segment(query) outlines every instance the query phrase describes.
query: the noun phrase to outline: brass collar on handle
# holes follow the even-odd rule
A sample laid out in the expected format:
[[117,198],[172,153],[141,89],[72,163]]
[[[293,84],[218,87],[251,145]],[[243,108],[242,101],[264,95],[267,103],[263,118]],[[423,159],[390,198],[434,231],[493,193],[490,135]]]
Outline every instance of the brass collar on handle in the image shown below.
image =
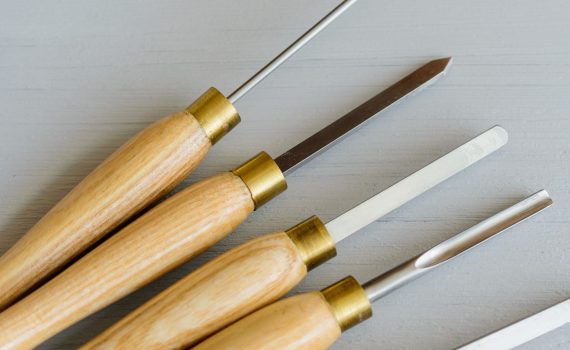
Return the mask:
[[372,307],[366,293],[360,284],[351,276],[350,276],[322,290],[321,293],[330,306],[331,310],[343,332],[364,321],[372,316]]
[[211,87],[186,109],[186,112],[194,116],[201,126],[213,145],[224,136],[241,121],[239,114],[230,101],[220,92],[216,88]]
[[239,176],[249,189],[253,200],[255,204],[255,210],[281,193],[288,187],[284,176],[280,169],[273,159],[265,152],[261,152],[232,171],[235,175]]
[[316,215],[287,230],[286,233],[296,246],[308,270],[313,269],[323,263],[336,256],[336,252],[335,243],[322,222]]

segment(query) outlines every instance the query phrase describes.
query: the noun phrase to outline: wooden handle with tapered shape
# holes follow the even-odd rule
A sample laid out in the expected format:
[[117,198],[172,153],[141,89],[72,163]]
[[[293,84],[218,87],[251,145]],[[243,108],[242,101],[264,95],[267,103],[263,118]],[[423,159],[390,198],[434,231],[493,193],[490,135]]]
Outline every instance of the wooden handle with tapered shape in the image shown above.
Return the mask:
[[326,349],[336,341],[341,335],[341,329],[329,305],[321,293],[317,292],[303,294],[282,300],[264,308],[246,317],[215,334],[196,346],[192,350],[247,350],[251,349],[262,350],[315,350]]
[[231,250],[213,260],[170,287],[143,305],[84,346],[83,350],[92,349],[179,349],[188,347],[259,308],[278,299],[298,284],[307,275],[307,269],[297,248],[285,232],[263,236]]
[[9,250],[0,259],[0,310],[4,309],[31,288],[51,276],[84,250],[107,234],[128,218],[171,189],[185,178],[201,161],[211,146],[211,142],[197,120],[190,113],[180,112],[156,122],[139,133],[114,153],[90,174],[53,208]]
[[5,349],[33,347],[67,327],[141,287],[208,248],[234,230],[255,208],[249,189],[241,179],[232,173],[225,173],[196,183],[164,201],[113,236],[27,297],[0,314],[0,348]]

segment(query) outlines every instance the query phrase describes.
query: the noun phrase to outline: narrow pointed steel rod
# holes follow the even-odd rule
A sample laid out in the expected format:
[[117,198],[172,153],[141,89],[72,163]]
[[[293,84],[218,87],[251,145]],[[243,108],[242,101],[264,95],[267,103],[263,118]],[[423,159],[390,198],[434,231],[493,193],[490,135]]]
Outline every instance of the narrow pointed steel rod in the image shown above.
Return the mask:
[[232,103],[236,102],[277,68],[286,61],[319,33],[343,13],[354,4],[358,0],[345,0],[300,37],[265,66],[228,96],[228,100]]
[[437,267],[498,234],[541,211],[551,205],[552,201],[547,192],[542,190],[529,197],[470,228],[391,270],[369,281],[363,285],[370,301],[372,302],[386,295]]

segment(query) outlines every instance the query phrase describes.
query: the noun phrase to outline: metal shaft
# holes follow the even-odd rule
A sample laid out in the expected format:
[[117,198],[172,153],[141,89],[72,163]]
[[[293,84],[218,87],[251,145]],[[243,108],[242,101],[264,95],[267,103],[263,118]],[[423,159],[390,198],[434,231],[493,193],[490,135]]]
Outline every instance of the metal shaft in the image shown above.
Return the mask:
[[570,299],[565,301],[533,315],[508,326],[470,343],[457,349],[458,350],[491,350],[514,349],[539,337],[545,336],[547,334],[554,331],[560,330],[566,325],[570,325]]
[[470,228],[391,270],[377,277],[363,285],[370,301],[372,302],[386,295],[435,268],[447,262],[474,247],[539,212],[551,205],[552,201],[547,192],[542,190],[529,197]]
[[292,148],[275,159],[282,172],[286,175],[293,171],[305,163],[326,150],[345,137],[349,135],[375,115],[416,92],[428,86],[444,74],[452,62],[452,58],[443,58],[429,62],[361,105]]
[[507,143],[508,137],[506,130],[499,126],[495,126],[412,174],[327,223],[326,227],[334,241],[338,242],[401,206],[482,159],[499,149]]
[[228,96],[228,100],[233,103],[237,101],[264,79],[299,50],[332,22],[354,4],[358,0],[347,0],[343,2],[329,13],[305,33],[270,62]]

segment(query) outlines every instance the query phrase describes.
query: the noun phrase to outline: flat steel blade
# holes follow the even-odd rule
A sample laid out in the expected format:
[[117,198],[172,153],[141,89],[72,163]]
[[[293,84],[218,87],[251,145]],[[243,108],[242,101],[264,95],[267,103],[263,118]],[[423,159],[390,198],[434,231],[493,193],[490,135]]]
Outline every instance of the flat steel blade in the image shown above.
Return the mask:
[[366,102],[297,145],[280,156],[275,160],[282,172],[286,175],[293,171],[309,160],[326,150],[340,140],[348,135],[365,122],[375,115],[393,105],[397,102],[431,84],[440,77],[444,75],[452,60],[451,58],[442,58],[428,63]]
[[374,196],[326,224],[326,228],[336,243],[356,232],[435,186],[473,164],[489,155],[506,144],[508,140],[508,134],[501,126],[495,126],[447,154]]
[[531,341],[539,337],[566,326],[570,325],[570,299],[567,300],[538,313],[499,330],[475,341],[457,349],[460,350],[486,350],[513,349]]

